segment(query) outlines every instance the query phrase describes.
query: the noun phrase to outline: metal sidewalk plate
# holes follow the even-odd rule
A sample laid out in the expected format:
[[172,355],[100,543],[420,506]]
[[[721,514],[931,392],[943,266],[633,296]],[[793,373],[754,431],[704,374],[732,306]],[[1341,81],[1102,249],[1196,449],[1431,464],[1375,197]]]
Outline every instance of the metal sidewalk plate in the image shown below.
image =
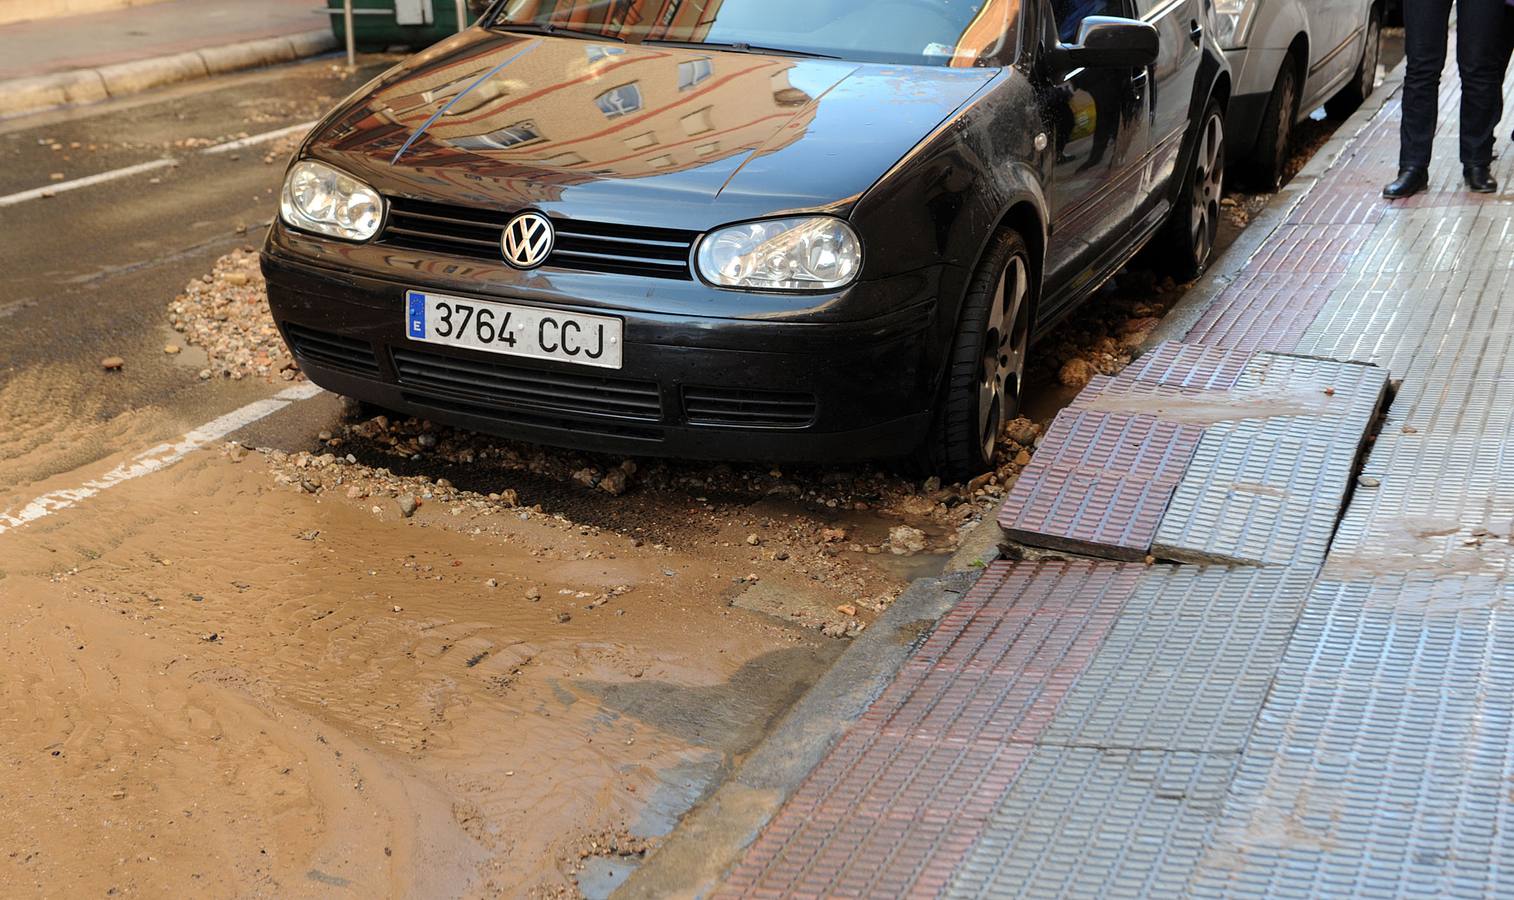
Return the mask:
[[1356,461],[1387,391],[1387,372],[1365,365],[1259,352],[1238,379],[1233,394],[1251,398],[1259,417],[1219,423],[1209,427],[1171,501],[1152,546],[1154,556],[1178,561],[1271,565],[1318,565],[1328,549]]
[[[1364,896],[1487,897],[1506,893],[1514,878],[1514,804],[1508,801],[1514,763],[1514,585],[1507,580],[1424,574],[1383,576],[1360,582],[1320,582],[1313,591],[1228,797],[1222,821],[1191,885],[1192,896]],[[1460,599],[1471,593],[1486,597],[1481,608],[1466,608]],[[1453,601],[1440,607],[1434,597]]]
[[1115,559],[1140,560],[1147,555],[1161,518],[1203,431],[1195,426],[1163,422],[1151,416],[1093,412],[1074,408],[1063,411],[1054,421],[1031,465],[1022,472],[1001,510],[1000,523],[1010,538],[1030,545]]
[[[1031,463],[1020,475],[1001,509],[999,521],[1010,538],[1031,546],[1134,562],[1147,556],[1166,506],[1203,433],[1203,424],[1171,420],[1163,415],[1161,401],[1178,402],[1187,397],[1210,395],[1230,389],[1245,370],[1250,354],[1168,342],[1143,355],[1115,377],[1098,377],[1054,420]],[[1102,401],[1110,408],[1093,408]]]
[[1077,561],[1033,564],[994,563],[971,593],[946,616],[861,719],[826,756],[763,831],[728,878],[721,896],[778,896],[798,890],[809,896],[898,896],[943,892],[1035,748],[1029,739],[1044,725],[1131,595],[1145,567],[1118,563]]

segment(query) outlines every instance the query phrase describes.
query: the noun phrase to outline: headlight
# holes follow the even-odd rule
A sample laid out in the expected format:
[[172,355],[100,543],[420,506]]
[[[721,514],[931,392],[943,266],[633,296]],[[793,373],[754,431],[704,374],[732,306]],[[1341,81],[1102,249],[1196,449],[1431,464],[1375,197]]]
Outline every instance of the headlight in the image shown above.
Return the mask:
[[783,291],[829,290],[846,286],[856,279],[861,268],[862,250],[858,237],[846,222],[831,216],[758,221],[722,228],[707,235],[700,244],[697,259],[701,275],[712,284],[723,287]]
[[351,241],[368,241],[377,234],[383,219],[383,201],[375,189],[323,163],[307,160],[294,165],[287,176],[281,199],[281,218],[290,227]]
[[1214,15],[1216,38],[1224,49],[1234,49],[1245,44],[1251,25],[1254,20],[1255,4],[1254,0],[1215,0]]

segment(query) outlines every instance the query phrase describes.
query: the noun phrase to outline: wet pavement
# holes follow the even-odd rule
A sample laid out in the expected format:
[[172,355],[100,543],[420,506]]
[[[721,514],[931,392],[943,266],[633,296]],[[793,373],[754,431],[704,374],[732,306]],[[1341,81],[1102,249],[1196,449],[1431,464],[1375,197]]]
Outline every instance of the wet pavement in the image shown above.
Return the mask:
[[[274,209],[274,190],[302,126],[387,64],[371,57],[354,73],[325,61],[209,80],[102,106],[0,123],[0,199],[165,160],[161,166],[0,208],[0,594],[5,612],[0,796],[15,812],[0,828],[0,883],[34,895],[456,895],[599,896],[612,891],[687,811],[739,767],[775,723],[913,579],[988,561],[960,547],[1029,463],[1040,426],[1021,421],[1003,441],[1000,469],[974,486],[928,483],[893,464],[847,468],[691,464],[546,450],[353,409],[309,386],[271,341],[251,252]],[[1033,419],[1048,422],[1088,379],[1114,377],[1185,289],[1133,270],[1042,346]],[[1234,197],[1231,238],[1260,202]]]
[[[1443,101],[1433,188],[1408,203],[1387,203],[1377,193],[1396,167],[1400,104],[1394,95],[1353,122],[1331,165],[1304,172],[1253,255],[1200,301],[1197,323],[1181,343],[1162,344],[1115,378],[1097,379],[1054,423],[1000,514],[1027,558],[996,562],[903,663],[896,677],[805,778],[712,894],[723,896],[1279,896],[1486,897],[1507,894],[1514,850],[1508,825],[1514,810],[1514,623],[1507,614],[1514,501],[1509,480],[1511,317],[1505,303],[1514,201],[1466,194],[1457,176],[1454,104]],[[1496,170],[1502,184],[1514,183],[1514,154],[1505,153]],[[655,890],[656,856],[635,888]],[[1453,98],[1458,79],[1448,71],[1442,98]]]

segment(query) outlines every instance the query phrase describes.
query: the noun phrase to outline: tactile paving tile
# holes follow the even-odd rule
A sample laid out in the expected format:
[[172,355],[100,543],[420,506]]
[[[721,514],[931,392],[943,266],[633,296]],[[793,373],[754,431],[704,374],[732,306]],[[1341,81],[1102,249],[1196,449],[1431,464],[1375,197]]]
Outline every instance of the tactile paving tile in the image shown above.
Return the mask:
[[1011,790],[991,815],[981,837],[944,893],[951,898],[1147,898],[1180,896],[1202,854],[1205,840],[1219,811],[1236,761],[1235,754],[1202,754],[1044,747],[1036,750],[1026,761]]
[[1142,578],[1098,652],[1062,702],[1055,717],[1041,735],[1042,742],[1089,747],[1239,753],[1247,740],[1313,579],[1311,572],[1295,569],[1210,566],[1155,566]]
[[1275,231],[1247,264],[1247,271],[1253,273],[1290,273],[1296,278],[1348,271],[1351,266],[1353,257],[1373,239],[1379,229],[1370,224],[1330,225],[1283,225]]
[[[1509,794],[1514,778],[1514,592],[1509,581],[1421,575],[1379,577],[1362,583],[1320,582],[1313,591],[1229,795],[1220,822],[1190,887],[1193,897],[1282,896],[1487,897],[1506,894],[1514,880],[1514,807]],[[1469,609],[1454,599],[1470,590],[1490,597],[1486,606]]]
[[1233,386],[1251,359],[1248,353],[1167,342],[1141,357],[1115,377],[1098,377],[1053,422],[1030,465],[1021,473],[998,517],[1010,538],[1032,546],[1122,560],[1138,560],[1146,557],[1166,506],[1202,434],[1202,426],[1169,421],[1141,412],[1088,410],[1087,405],[1098,397],[1117,394],[1180,397],[1196,392],[1221,392]]
[[1295,353],[1370,363],[1390,369],[1396,378],[1405,378],[1423,366],[1423,360],[1448,355],[1477,355],[1476,348],[1484,338],[1498,342],[1514,332],[1514,304],[1501,302],[1514,291],[1514,272],[1467,270],[1444,272],[1361,273],[1342,280],[1298,342]]
[[1144,566],[1076,561],[1055,563],[994,563],[971,593],[949,613],[902,668],[896,678],[799,787],[728,877],[723,896],[897,896],[940,893],[989,823],[990,816],[1035,747],[1004,739],[1011,731],[1033,736],[1038,723],[1048,722],[1067,689],[1093,655],[1144,570]]
[[1184,338],[1186,342],[1239,351],[1269,350],[1286,352],[1294,349],[1329,298],[1342,274],[1329,274],[1310,279],[1310,285],[1300,286],[1294,273],[1254,273],[1246,272],[1230,285],[1206,310]]
[[1477,219],[1481,209],[1468,216],[1467,209],[1400,209],[1370,228],[1370,234],[1355,251],[1349,262],[1349,270],[1361,272],[1413,272],[1452,271],[1461,267],[1470,241],[1478,232]]
[[1253,354],[1221,348],[1169,341],[1160,343],[1136,359],[1109,382],[1109,389],[1119,390],[1137,382],[1194,390],[1224,391],[1232,387]]
[[1118,559],[1139,560],[1146,556],[1168,501],[1202,435],[1202,428],[1161,421],[1150,416],[1086,411],[1072,408],[1057,415],[1032,463],[1020,475],[1000,512],[1000,523],[1010,538],[1035,546]]
[[[1179,561],[1279,565],[1318,565],[1327,550],[1358,455],[1387,389],[1386,371],[1356,364],[1264,353],[1258,354],[1237,381],[1237,389],[1277,393],[1281,415],[1218,424],[1208,429],[1169,505],[1151,550],[1155,556]],[[1303,413],[1288,413],[1292,401],[1311,408]]]
[[1390,208],[1389,202],[1373,192],[1364,192],[1359,185],[1330,182],[1315,186],[1292,210],[1286,220],[1290,224],[1315,225],[1341,225],[1374,224],[1381,220]]
[[1483,435],[1476,433],[1435,435],[1386,433],[1377,441],[1362,470],[1365,486],[1359,486],[1339,526],[1326,562],[1325,574],[1351,577],[1358,574],[1401,573],[1418,569],[1449,574],[1514,574],[1514,444],[1507,430]]

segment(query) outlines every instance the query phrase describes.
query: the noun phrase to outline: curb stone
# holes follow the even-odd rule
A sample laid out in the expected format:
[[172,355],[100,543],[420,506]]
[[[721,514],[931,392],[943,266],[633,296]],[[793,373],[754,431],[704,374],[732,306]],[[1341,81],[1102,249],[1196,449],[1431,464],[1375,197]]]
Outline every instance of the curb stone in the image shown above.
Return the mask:
[[671,835],[612,896],[618,900],[708,896],[798,786],[848,728],[883,691],[933,625],[959,601],[977,579],[977,572],[917,580],[873,625],[863,632],[758,746],[735,773],[682,819]]
[[89,103],[125,96],[169,84],[297,60],[331,51],[336,48],[335,38],[328,28],[291,35],[240,42],[117,64],[0,81],[0,118],[23,115],[61,106]]

